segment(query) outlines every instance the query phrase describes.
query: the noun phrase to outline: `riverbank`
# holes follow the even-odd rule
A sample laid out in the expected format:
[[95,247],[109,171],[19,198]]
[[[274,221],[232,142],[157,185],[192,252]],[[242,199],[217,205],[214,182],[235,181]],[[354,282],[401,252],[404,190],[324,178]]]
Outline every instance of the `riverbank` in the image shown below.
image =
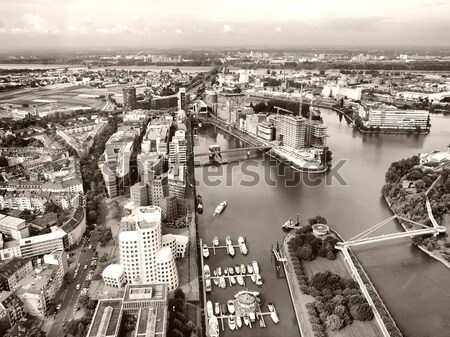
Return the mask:
[[[425,246],[421,245],[417,245],[417,246],[420,250],[436,260],[440,262],[449,269],[450,269],[450,263],[446,260],[439,254],[439,255],[432,251],[429,251]],[[390,201],[384,196],[383,197],[392,213],[392,214],[396,214],[393,209]],[[411,230],[400,221],[399,222],[399,223],[406,233],[407,232]]]
[[[302,336],[316,336],[317,327],[310,322],[315,320],[311,317],[308,309],[316,299],[313,296],[303,293],[299,278],[303,278],[297,274],[293,261],[298,258],[291,255],[288,245],[289,241],[294,238],[296,234],[292,231],[284,237],[282,247],[284,255],[287,260],[284,266],[293,305],[295,310],[297,322]],[[378,319],[367,321],[361,321],[355,320],[350,324],[336,331],[325,326],[327,336],[336,337],[343,337],[372,336],[377,337],[382,335],[389,336],[386,331],[391,331],[385,325],[383,317],[379,314]],[[331,260],[321,257],[317,257],[311,261],[302,261],[302,265],[304,277],[309,278],[315,273],[329,271],[344,278],[350,278],[353,274],[345,262],[344,257],[340,251],[336,256],[336,260]],[[389,313],[383,316],[389,317],[392,322],[390,327],[394,326],[398,333],[394,332],[390,336],[402,336]],[[378,311],[376,304],[381,302],[381,298],[374,299],[374,311]],[[374,289],[366,274],[365,275],[365,281]],[[357,262],[357,270],[362,269],[361,265]],[[378,295],[375,290],[374,295]],[[339,238],[341,236],[335,235]]]

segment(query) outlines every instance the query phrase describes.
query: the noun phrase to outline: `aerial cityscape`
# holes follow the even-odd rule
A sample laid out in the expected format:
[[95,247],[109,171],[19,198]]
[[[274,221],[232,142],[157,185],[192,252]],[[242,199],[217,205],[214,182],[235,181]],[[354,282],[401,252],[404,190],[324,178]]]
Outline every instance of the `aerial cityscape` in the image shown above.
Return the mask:
[[450,2],[430,0],[359,2],[355,0],[282,1],[173,1],[167,3],[139,0],[65,0],[4,0],[0,5],[0,236],[0,337],[228,337],[232,336],[297,337],[450,337],[450,256],[450,90]]

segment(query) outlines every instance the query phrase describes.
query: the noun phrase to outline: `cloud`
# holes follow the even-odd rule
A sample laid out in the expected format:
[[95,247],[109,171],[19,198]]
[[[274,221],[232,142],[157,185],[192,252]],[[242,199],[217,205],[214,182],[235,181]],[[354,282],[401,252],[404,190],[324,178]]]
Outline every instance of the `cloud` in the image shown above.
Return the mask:
[[21,20],[21,26],[13,28],[12,31],[14,33],[19,33],[40,34],[57,34],[61,33],[60,29],[55,25],[48,22],[41,17],[37,15],[27,13],[22,16]]
[[174,32],[177,34],[182,34],[183,32],[181,29],[177,28],[177,30],[176,28]]
[[280,27],[276,27],[274,30],[274,32],[281,32],[282,30],[282,28]]
[[226,23],[223,27],[223,30],[221,30],[225,33],[228,33],[232,31],[233,30],[231,26],[227,24]]

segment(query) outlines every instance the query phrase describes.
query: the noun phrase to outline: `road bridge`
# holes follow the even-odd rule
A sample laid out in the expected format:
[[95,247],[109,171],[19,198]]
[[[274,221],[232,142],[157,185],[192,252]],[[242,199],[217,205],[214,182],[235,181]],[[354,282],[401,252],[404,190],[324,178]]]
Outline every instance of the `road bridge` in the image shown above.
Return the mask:
[[258,150],[267,150],[272,148],[272,147],[264,145],[260,145],[262,146],[253,146],[241,148],[231,149],[218,151],[210,152],[195,153],[194,156],[195,157],[199,157],[208,155],[213,154],[219,154],[237,152],[243,151]]

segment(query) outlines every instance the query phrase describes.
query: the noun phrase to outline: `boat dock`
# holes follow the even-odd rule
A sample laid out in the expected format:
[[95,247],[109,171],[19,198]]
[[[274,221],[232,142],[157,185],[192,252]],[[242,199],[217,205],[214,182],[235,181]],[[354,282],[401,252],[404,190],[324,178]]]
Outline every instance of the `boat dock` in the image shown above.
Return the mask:
[[[213,244],[213,245],[204,247],[208,249],[208,250],[212,249],[213,253],[213,255],[216,255],[216,250],[219,249],[226,249],[228,254],[228,247],[231,246],[236,249],[234,250],[237,251],[241,251],[240,245],[239,244],[223,245],[217,245],[217,246]],[[244,240],[246,246],[246,239],[244,236]],[[203,249],[203,244],[201,244],[201,248]]]

